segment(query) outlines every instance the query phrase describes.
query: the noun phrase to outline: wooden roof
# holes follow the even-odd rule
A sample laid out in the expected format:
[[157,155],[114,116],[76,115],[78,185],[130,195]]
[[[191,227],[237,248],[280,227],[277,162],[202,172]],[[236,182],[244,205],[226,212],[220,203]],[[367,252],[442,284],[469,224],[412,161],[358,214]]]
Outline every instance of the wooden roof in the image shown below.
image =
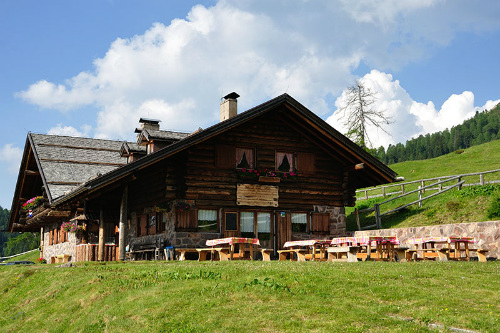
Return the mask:
[[11,224],[19,215],[20,205],[25,201],[36,195],[40,195],[44,187],[46,200],[51,204],[56,200],[61,198],[89,180],[110,172],[127,164],[127,159],[120,156],[120,148],[124,142],[118,141],[74,137],[28,133],[23,158],[21,164],[11,209]]

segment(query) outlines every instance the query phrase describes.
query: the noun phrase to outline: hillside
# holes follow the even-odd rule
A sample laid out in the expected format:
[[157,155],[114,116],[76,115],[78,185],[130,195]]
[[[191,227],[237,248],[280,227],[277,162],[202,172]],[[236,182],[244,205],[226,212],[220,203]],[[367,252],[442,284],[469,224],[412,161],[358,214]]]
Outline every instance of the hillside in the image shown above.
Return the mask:
[[[382,224],[383,228],[410,227],[453,223],[476,222],[486,221],[500,218],[500,211],[497,215],[494,210],[494,205],[500,201],[500,185],[488,185],[484,187],[477,186],[465,188],[461,191],[454,189],[433,198],[424,201],[422,208],[415,205],[398,212],[382,218]],[[392,169],[405,178],[405,182],[410,181],[452,175],[471,173],[500,169],[500,140],[490,142],[469,148],[459,152],[452,153],[428,160],[410,161],[389,165]],[[418,194],[416,193],[405,198],[399,199],[381,207],[382,213],[393,209],[418,199]],[[358,199],[356,206],[359,209],[364,209],[391,198],[390,197],[365,200]],[[346,211],[348,218],[348,230],[357,230],[355,216],[350,214],[355,209],[351,208]],[[374,224],[374,213],[360,215],[362,226]],[[500,173],[485,175],[485,181],[496,180],[500,179]],[[479,176],[464,178],[469,182],[479,182]],[[407,187],[407,192],[413,188]]]

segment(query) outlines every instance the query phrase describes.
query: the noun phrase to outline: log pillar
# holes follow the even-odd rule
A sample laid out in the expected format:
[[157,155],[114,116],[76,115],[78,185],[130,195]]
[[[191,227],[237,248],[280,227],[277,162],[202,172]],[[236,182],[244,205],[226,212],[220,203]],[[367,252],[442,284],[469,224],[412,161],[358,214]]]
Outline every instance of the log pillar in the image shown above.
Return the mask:
[[99,230],[99,235],[98,252],[98,256],[97,260],[100,261],[104,261],[105,259],[105,233],[104,216],[104,212],[102,208],[100,209]]
[[126,248],[125,248],[127,229],[126,231],[127,223],[128,201],[128,185],[123,186],[123,190],[120,208],[119,234],[119,249],[118,260],[124,261],[126,257]]

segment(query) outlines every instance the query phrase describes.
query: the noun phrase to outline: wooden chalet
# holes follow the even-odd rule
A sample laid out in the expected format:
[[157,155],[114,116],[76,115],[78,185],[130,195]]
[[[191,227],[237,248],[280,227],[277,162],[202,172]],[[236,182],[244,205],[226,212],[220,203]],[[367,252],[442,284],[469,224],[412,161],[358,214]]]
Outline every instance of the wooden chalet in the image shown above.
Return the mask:
[[[261,246],[279,250],[287,240],[326,238],[345,235],[345,206],[355,205],[355,189],[396,181],[396,173],[352,142],[287,94],[282,95],[237,115],[237,94],[233,93],[226,96],[221,104],[221,122],[209,128],[189,134],[159,130],[159,120],[140,118],[141,128],[137,130],[137,142],[125,142],[34,134],[28,134],[12,207],[10,231],[41,231],[43,257],[51,262],[63,257],[71,261],[92,260],[124,260],[131,255],[144,254],[166,246],[181,247],[204,247],[207,239],[235,236],[259,238]],[[43,201],[29,212],[22,208],[28,199],[43,195]],[[79,226],[77,232],[63,232],[61,226],[66,221]]]

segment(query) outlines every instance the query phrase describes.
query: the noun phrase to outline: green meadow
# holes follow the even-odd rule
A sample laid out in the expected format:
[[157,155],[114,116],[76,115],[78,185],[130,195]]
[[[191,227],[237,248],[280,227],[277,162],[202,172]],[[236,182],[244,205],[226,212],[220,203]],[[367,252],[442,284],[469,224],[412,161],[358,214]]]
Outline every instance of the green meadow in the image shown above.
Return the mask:
[[264,332],[425,332],[437,331],[446,332],[456,328],[484,332],[497,332],[500,325],[500,262],[417,262],[413,263],[385,262],[334,263],[324,262],[263,262],[259,261],[209,262],[186,261],[182,262],[142,262],[78,263],[75,267],[59,268],[54,265],[0,266],[1,301],[0,306],[0,326],[3,332]]

